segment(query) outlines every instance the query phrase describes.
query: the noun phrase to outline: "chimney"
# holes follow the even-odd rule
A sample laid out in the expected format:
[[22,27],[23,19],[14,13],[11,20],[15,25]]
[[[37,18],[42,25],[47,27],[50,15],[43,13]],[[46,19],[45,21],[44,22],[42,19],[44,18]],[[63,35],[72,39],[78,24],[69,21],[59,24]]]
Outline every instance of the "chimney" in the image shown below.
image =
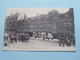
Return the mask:
[[27,20],[27,16],[24,12],[24,20]]

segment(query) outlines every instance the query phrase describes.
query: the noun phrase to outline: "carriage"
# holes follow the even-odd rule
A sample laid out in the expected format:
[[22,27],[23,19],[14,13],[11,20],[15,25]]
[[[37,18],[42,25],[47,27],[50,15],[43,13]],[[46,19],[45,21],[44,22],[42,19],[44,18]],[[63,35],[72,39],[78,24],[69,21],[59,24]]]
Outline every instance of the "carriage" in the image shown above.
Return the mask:
[[13,41],[17,42],[17,37],[16,33],[12,33],[14,34],[9,34],[10,42],[13,43]]

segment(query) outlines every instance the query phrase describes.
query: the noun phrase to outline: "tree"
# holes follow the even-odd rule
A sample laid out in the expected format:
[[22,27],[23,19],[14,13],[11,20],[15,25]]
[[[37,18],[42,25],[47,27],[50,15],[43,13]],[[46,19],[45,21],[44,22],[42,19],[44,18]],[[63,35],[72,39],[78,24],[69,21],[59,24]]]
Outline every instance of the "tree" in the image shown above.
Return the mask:
[[58,11],[59,10],[51,10],[47,15],[51,20],[55,15],[59,14]]
[[51,10],[48,14],[48,15],[52,15],[53,16],[57,14],[58,12],[58,10]]

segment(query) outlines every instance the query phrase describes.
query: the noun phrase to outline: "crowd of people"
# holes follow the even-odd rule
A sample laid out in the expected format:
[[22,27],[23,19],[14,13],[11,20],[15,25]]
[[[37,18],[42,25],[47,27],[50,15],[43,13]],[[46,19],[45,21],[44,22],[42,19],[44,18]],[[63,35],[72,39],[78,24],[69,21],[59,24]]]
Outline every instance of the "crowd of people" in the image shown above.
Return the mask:
[[18,34],[18,40],[22,42],[29,42],[30,36],[29,38],[29,34],[27,34],[21,33],[23,34]]
[[59,36],[58,40],[59,38],[59,46],[63,46],[64,48],[65,44],[67,46],[72,46],[70,45],[75,46],[75,42],[74,37],[70,36],[66,36],[62,35],[63,36]]
[[[4,35],[4,40],[9,40],[11,43],[19,41],[20,42],[27,42],[28,44],[30,37],[29,39],[29,34],[25,33],[27,34],[21,33],[17,35],[16,33],[10,34],[12,33],[9,34],[5,36]],[[7,45],[6,41],[4,45],[6,46]]]
[[[64,48],[65,44],[67,46],[71,46],[71,45],[75,46],[75,43],[74,36],[70,35],[72,36],[67,35],[63,35],[55,36],[50,36],[50,37],[45,35],[44,33],[42,36],[43,40],[49,39],[47,40],[51,39],[52,41],[54,39],[58,39],[58,42],[59,46],[63,46]],[[16,35],[16,33],[14,34],[8,34],[10,35],[6,38],[5,36],[4,39],[8,40],[8,37],[10,41],[12,44],[15,40],[16,43],[17,41],[22,42],[27,42],[28,43],[30,38],[29,34],[25,33],[20,33]],[[34,35],[34,38],[37,38],[37,36],[35,37]]]
[[[58,42],[59,46],[64,46],[62,47],[67,46],[75,46],[75,39],[73,35],[68,35],[64,34],[58,35],[54,35],[50,36],[52,35],[49,36],[45,34],[42,35],[43,40],[47,40],[45,39],[50,40],[50,38],[53,42],[54,39],[58,39]],[[38,36],[35,36],[35,38],[38,38]]]

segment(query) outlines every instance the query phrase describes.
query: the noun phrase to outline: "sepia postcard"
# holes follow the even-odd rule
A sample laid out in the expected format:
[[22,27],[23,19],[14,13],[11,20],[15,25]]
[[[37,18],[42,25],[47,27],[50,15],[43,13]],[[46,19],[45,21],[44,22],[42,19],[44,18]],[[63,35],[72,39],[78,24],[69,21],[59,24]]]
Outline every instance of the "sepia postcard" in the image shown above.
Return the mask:
[[7,8],[6,11],[5,26],[4,33],[3,46],[3,50],[8,51],[76,51],[75,40],[75,28],[74,24],[75,26],[74,21],[74,9],[72,8]]

